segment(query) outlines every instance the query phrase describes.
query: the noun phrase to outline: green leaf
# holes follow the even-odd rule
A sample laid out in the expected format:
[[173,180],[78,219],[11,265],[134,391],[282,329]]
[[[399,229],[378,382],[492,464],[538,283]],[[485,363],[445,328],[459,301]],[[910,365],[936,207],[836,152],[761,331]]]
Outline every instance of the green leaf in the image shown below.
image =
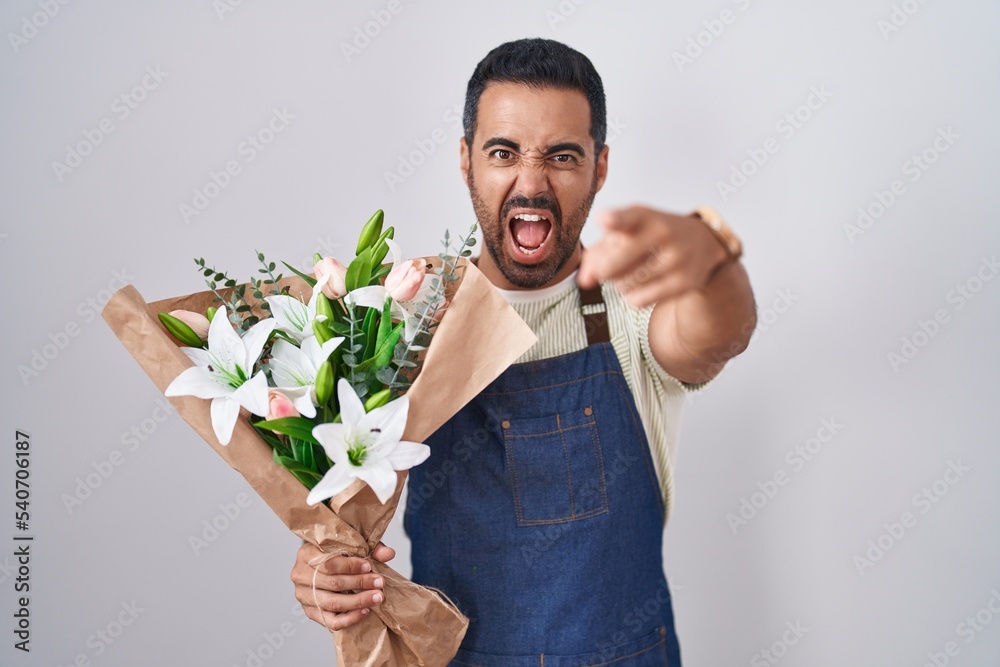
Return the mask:
[[387,296],[383,305],[382,313],[380,318],[377,336],[377,340],[372,352],[381,348],[386,339],[392,331],[391,308],[392,302],[391,298]]
[[311,420],[301,417],[286,417],[277,419],[260,421],[253,425],[259,429],[265,429],[280,433],[312,443],[319,443],[312,435],[312,430],[315,425]]
[[305,467],[310,470],[315,470],[315,465],[313,443],[300,440],[292,437],[290,443],[294,459]]
[[280,455],[289,456],[291,453],[286,444],[273,432],[265,429],[257,431],[262,439],[269,444],[276,455]]
[[373,308],[369,308],[366,313],[362,328],[365,338],[366,347],[361,360],[366,360],[372,357],[376,351],[379,311]]
[[376,369],[375,376],[378,381],[384,385],[388,386],[392,383],[396,373],[395,369],[389,366],[387,366]]
[[291,458],[279,455],[275,452],[274,459],[276,463],[289,470],[306,488],[311,489],[319,482],[322,477],[319,473],[307,468],[300,463]]
[[314,277],[304,273],[300,271],[294,267],[285,262],[281,262],[296,275],[306,281],[311,287],[315,286],[317,281]]
[[367,286],[371,278],[372,266],[372,254],[370,248],[366,248],[352,261],[348,267],[345,278],[345,284],[348,291],[352,291],[360,287]]
[[315,470],[321,475],[325,475],[332,466],[332,462],[321,445],[313,445],[314,451],[314,456],[316,463]]
[[381,367],[386,366],[391,362],[394,350],[400,339],[404,327],[404,323],[399,323],[391,332],[379,347],[375,357],[375,363],[376,367]]

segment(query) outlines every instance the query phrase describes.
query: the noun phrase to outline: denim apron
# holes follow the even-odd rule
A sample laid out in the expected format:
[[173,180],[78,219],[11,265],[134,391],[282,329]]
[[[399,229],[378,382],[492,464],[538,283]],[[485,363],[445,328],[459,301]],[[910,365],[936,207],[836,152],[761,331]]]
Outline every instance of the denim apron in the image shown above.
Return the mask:
[[670,593],[662,568],[663,502],[643,426],[610,339],[600,288],[580,292],[589,345],[580,351],[540,361],[514,364],[426,441],[432,451],[428,460],[410,471],[404,526],[412,542],[413,582],[441,589],[470,618],[470,626],[452,666],[496,667],[681,666]]

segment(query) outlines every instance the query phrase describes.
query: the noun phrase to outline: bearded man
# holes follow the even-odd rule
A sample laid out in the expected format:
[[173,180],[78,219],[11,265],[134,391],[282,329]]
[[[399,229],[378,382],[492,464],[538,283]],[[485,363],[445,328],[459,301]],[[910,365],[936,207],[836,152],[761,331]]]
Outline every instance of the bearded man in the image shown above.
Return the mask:
[[[538,336],[538,343],[430,438],[431,458],[410,472],[404,527],[412,541],[413,581],[443,590],[471,620],[454,665],[493,667],[614,665],[620,667],[681,664],[669,588],[663,571],[662,534],[673,501],[672,468],[684,395],[715,377],[727,361],[745,349],[756,322],[753,294],[740,260],[741,243],[715,210],[703,207],[686,216],[639,206],[598,214],[602,237],[584,250],[579,237],[608,171],[605,98],[601,79],[586,56],[552,39],[523,39],[498,46],[478,64],[468,84],[459,160],[487,250],[475,262]],[[365,559],[340,556],[323,562],[315,579],[310,560],[321,554],[313,545],[303,545],[291,575],[307,616],[336,630],[354,624],[383,600],[382,582]],[[372,556],[383,563],[395,554],[382,544]]]

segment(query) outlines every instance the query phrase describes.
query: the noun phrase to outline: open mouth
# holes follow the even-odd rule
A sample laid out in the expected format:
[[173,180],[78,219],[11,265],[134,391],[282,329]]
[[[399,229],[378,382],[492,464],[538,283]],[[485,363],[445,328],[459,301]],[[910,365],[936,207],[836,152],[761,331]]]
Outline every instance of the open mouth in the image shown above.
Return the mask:
[[[516,212],[509,221],[512,244],[523,260],[540,254],[546,246],[552,232],[552,222],[549,211]],[[541,259],[540,256],[534,259]]]

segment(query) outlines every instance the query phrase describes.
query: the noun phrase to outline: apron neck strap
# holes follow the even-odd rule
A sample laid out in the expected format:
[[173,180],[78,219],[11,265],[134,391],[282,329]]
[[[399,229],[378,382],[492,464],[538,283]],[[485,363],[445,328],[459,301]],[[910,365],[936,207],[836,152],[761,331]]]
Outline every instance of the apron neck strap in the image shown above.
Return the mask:
[[587,337],[588,345],[592,345],[610,341],[610,335],[606,307],[601,288],[598,284],[598,287],[580,291],[581,312],[584,320]]

